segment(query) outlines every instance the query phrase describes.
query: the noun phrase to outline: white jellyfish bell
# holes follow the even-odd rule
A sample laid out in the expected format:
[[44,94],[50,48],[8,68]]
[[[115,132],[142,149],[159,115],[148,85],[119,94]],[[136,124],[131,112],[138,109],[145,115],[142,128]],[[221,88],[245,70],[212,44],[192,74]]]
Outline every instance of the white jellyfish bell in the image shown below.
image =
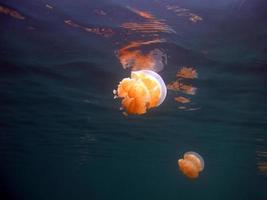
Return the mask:
[[190,152],[186,152],[184,155],[184,157],[193,156],[196,158],[197,158],[197,162],[199,162],[200,166],[200,171],[203,171],[205,166],[204,160],[201,155],[196,152],[192,151],[188,151]]

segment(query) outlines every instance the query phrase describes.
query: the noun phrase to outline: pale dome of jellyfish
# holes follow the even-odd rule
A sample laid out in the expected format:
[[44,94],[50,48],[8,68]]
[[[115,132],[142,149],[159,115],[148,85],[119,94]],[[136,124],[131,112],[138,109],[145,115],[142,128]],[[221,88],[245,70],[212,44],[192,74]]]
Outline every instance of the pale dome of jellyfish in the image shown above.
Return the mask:
[[186,152],[183,157],[183,159],[179,159],[178,162],[179,169],[181,170],[183,174],[189,178],[195,179],[193,178],[198,178],[200,172],[204,170],[204,161],[203,159],[198,153],[190,151],[191,152]]
[[122,98],[122,108],[129,114],[142,114],[146,113],[148,109],[159,106],[165,100],[167,92],[166,86],[163,80],[160,75],[153,71],[149,70],[142,70],[138,71],[131,71],[131,78],[124,78],[119,84],[117,90],[113,91],[115,98]]

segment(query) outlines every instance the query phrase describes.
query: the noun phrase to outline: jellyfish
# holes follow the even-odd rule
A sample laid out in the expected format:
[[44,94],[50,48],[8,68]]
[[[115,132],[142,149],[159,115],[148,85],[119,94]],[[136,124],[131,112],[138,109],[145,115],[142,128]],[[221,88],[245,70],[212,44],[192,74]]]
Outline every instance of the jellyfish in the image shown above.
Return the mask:
[[192,152],[186,152],[183,159],[179,159],[178,161],[178,165],[183,174],[189,178],[193,179],[198,178],[199,174],[199,172],[203,171],[204,167],[204,161],[203,159],[198,153],[194,152],[190,151]]
[[137,114],[141,115],[147,112],[147,110],[158,106],[163,103],[166,97],[167,91],[166,86],[163,80],[160,75],[153,71],[149,70],[142,70],[138,71],[131,71],[131,78],[124,78],[119,84],[117,90],[113,90],[114,98],[122,98],[122,109],[126,111],[129,114]]

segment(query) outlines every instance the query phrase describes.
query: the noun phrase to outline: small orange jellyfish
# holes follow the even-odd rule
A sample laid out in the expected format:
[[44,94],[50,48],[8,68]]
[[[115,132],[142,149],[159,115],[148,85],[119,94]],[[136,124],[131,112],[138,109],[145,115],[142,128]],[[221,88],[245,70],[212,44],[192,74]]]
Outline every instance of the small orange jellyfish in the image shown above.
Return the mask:
[[204,167],[204,161],[203,159],[198,153],[194,152],[190,151],[192,152],[186,152],[183,159],[179,159],[178,161],[178,165],[183,174],[189,178],[193,179],[198,178],[199,174],[199,172],[203,171]]
[[124,78],[119,84],[117,90],[114,90],[113,93],[115,95],[114,98],[122,98],[122,108],[129,114],[142,114],[146,113],[148,109],[159,106],[164,100],[166,96],[167,92],[166,86],[163,80],[160,75],[153,71],[149,70],[142,70],[138,71],[131,71],[131,78]]

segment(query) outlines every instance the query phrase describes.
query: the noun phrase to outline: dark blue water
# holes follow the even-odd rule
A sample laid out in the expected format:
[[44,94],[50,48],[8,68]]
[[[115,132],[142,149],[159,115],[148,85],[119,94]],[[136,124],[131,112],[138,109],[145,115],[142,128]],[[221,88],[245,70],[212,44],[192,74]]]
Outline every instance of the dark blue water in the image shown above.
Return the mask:
[[[2,0],[0,4],[0,162],[0,199],[51,200],[66,199],[90,199],[94,200],[111,199],[158,199],[265,200],[267,196],[267,22],[266,16],[267,4],[264,0],[228,0],[222,1],[206,0],[202,1],[190,0],[109,1],[69,0],[6,1]],[[165,42],[140,46],[138,50],[147,51],[157,49],[169,58],[159,73],[167,84],[175,80],[175,74],[183,66],[193,66],[198,74],[198,79],[183,81],[198,89],[194,95],[170,90],[163,104],[143,115],[125,117],[119,109],[121,103],[113,99],[112,91],[121,79],[129,76],[130,68],[124,69],[117,51],[133,41],[149,41],[157,37]],[[177,160],[187,151],[196,151],[205,159],[205,169],[196,180],[187,179],[178,169]],[[158,27],[143,27],[139,30],[127,29],[125,23],[139,23],[150,20],[138,15],[139,10],[150,13],[164,29],[160,31]],[[189,98],[190,102],[186,104],[179,103],[172,100],[178,96]]]

